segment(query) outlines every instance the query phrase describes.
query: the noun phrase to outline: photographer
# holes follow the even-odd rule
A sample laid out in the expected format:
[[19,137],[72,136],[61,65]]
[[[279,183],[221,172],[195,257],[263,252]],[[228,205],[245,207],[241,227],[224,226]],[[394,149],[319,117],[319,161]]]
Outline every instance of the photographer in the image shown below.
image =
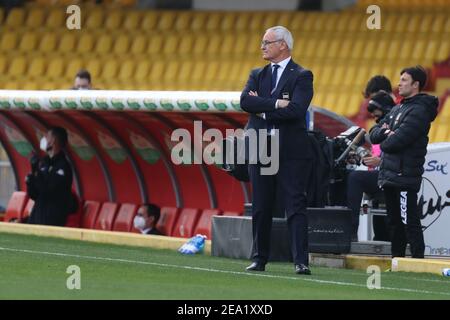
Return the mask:
[[[352,241],[358,241],[357,235],[359,226],[359,215],[363,193],[366,193],[372,196],[382,193],[377,183],[379,174],[378,167],[381,161],[379,145],[372,145],[372,153],[368,156],[363,158],[362,163],[368,167],[368,171],[352,171],[348,174],[347,181],[347,205],[352,211]],[[368,112],[374,117],[378,124],[390,111],[395,104],[390,94],[384,91],[379,92],[371,95],[372,97],[369,101],[367,108]],[[374,240],[381,241],[389,241],[389,237],[386,231],[384,217],[378,216],[374,216]]]
[[423,258],[425,247],[423,234],[417,202],[417,193],[420,188],[424,168],[425,156],[427,152],[428,134],[431,123],[437,116],[438,99],[436,97],[421,93],[425,85],[427,78],[426,72],[422,67],[418,66],[403,69],[400,74],[399,89],[399,94],[404,98],[401,104],[395,106],[387,116],[369,131],[372,142],[379,143],[383,153],[378,182],[383,189],[385,194],[387,211],[391,228],[392,252],[392,257],[404,257],[407,243],[410,242],[412,258]]
[[28,223],[35,224],[62,226],[66,225],[67,216],[71,210],[72,202],[71,185],[72,187],[72,169],[65,156],[64,149],[68,141],[67,131],[63,128],[59,127],[53,127],[48,132],[46,136],[41,139],[41,150],[47,153],[45,157],[41,159],[35,154],[31,159],[31,164],[32,172],[26,177],[27,191],[29,197],[35,201],[35,204],[29,218]]

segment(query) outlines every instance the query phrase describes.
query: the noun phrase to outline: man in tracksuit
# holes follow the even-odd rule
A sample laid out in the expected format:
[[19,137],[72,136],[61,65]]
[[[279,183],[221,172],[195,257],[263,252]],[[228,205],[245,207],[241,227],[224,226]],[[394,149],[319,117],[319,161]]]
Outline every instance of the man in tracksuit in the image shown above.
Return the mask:
[[389,218],[392,246],[392,257],[404,257],[407,243],[410,243],[412,258],[423,258],[425,247],[422,228],[420,219],[421,215],[417,205],[417,193],[420,188],[428,141],[428,134],[431,123],[437,115],[438,100],[436,97],[421,93],[427,78],[425,71],[421,66],[402,69],[400,74],[399,93],[403,98],[402,102],[393,108],[387,116],[370,130],[370,138],[373,143],[379,143],[383,153],[380,168],[378,183],[383,189],[385,194],[387,211]]

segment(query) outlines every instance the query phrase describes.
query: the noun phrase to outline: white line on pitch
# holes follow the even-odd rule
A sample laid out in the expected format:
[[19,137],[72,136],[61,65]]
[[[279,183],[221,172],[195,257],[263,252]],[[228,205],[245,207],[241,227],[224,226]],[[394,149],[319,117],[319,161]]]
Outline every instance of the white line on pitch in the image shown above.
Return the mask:
[[[53,252],[38,251],[23,249],[0,247],[0,250],[12,252],[17,252],[55,256],[87,259],[105,261],[139,264],[156,266],[161,267],[167,267],[210,272],[230,274],[258,277],[279,279],[296,280],[325,284],[328,284],[344,286],[349,286],[367,288],[367,286],[365,285],[355,283],[326,280],[313,279],[305,277],[294,277],[284,276],[245,272],[222,270],[207,268],[188,266],[167,264],[161,263],[142,261],[114,258],[90,256]],[[442,292],[421,290],[405,288],[385,287],[381,287],[381,290],[388,290],[414,293],[433,294],[450,296],[450,292]]]

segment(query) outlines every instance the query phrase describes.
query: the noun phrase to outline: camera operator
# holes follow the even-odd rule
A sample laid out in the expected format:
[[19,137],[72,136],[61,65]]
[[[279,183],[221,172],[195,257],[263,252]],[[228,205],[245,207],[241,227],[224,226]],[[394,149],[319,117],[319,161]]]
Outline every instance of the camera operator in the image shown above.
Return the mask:
[[407,243],[410,242],[412,258],[424,258],[425,246],[419,211],[417,205],[417,193],[420,188],[424,168],[425,156],[427,152],[428,134],[431,123],[437,116],[438,99],[436,97],[421,93],[425,85],[427,78],[426,71],[419,66],[404,69],[400,72],[399,93],[404,99],[401,104],[395,106],[390,113],[370,130],[370,136],[372,141],[379,144],[383,153],[378,182],[383,189],[385,194],[387,211],[391,229],[392,257],[404,257]]
[[[368,167],[368,171],[350,171],[347,177],[347,205],[352,211],[352,241],[358,241],[357,235],[359,226],[359,215],[363,193],[366,193],[372,196],[382,193],[377,183],[379,174],[378,167],[381,161],[380,154],[380,150],[378,145],[373,145],[371,154],[362,159],[362,163]],[[384,91],[379,92],[371,95],[372,97],[369,101],[367,108],[368,112],[374,117],[378,124],[390,111],[395,104],[390,94]],[[378,216],[374,216],[374,240],[381,241],[389,241],[389,237],[386,231],[384,217]]]
[[40,148],[48,154],[41,159],[36,154],[31,157],[31,166],[32,172],[26,177],[27,191],[29,197],[35,201],[35,204],[29,218],[28,223],[33,224],[64,226],[66,223],[67,216],[71,210],[72,200],[71,188],[72,186],[72,169],[65,156],[64,149],[68,141],[67,131],[63,128],[59,127],[52,127],[41,140]]

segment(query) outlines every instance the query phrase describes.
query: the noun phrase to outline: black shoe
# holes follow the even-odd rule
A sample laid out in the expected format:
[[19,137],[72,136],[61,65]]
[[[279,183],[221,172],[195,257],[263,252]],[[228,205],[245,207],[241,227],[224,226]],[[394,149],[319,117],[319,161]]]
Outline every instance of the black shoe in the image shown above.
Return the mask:
[[311,272],[309,268],[303,264],[298,264],[296,265],[295,266],[295,273],[299,274],[310,275],[311,275]]
[[254,261],[251,265],[246,268],[247,271],[265,271],[265,264],[255,262]]

